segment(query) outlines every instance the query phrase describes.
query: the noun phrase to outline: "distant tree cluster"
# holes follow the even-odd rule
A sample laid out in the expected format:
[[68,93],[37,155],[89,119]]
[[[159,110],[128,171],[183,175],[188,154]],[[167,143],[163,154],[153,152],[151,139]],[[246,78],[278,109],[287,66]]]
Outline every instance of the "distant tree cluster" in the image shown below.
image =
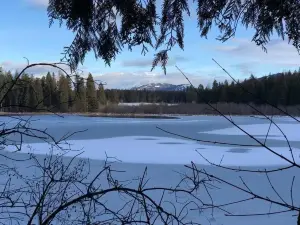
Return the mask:
[[[40,78],[25,74],[21,76],[11,90],[5,95],[1,107],[1,111],[12,112],[30,112],[44,109],[62,112],[97,112],[101,106],[109,104],[141,102],[150,103],[204,103],[206,99],[211,103],[225,102],[236,103],[254,103],[260,105],[265,103],[265,99],[275,105],[300,105],[300,71],[290,72],[275,74],[256,79],[253,75],[243,81],[232,82],[230,83],[226,80],[223,82],[214,81],[211,86],[204,87],[201,83],[197,88],[197,93],[191,86],[184,91],[160,91],[136,90],[104,89],[103,84],[97,84],[90,73],[86,79],[76,75],[74,79],[61,74],[48,73]],[[0,70],[0,88],[1,86],[0,98],[4,94],[15,81],[17,74]],[[245,93],[245,89],[252,93],[254,94]]]
[[197,100],[198,104],[203,102],[201,97],[203,97],[208,100],[212,103],[221,102],[248,103],[254,103],[258,105],[266,104],[266,100],[267,101],[274,105],[282,105],[286,106],[299,105],[300,103],[300,69],[299,71],[279,73],[261,77],[262,78],[256,78],[252,75],[247,79],[243,81],[231,82],[230,84],[226,79],[224,83],[219,83],[216,81],[214,81],[211,88],[206,88],[204,89],[201,85],[198,87],[200,96],[197,96]]
[[12,74],[10,71],[6,72],[0,69],[0,96],[3,100],[0,107],[2,111],[9,112],[27,112],[49,110],[63,112],[96,112],[101,104],[106,104],[106,98],[103,86],[102,84],[96,85],[91,74],[85,79],[79,76],[75,76],[75,78],[68,77],[62,74],[56,74],[48,72],[46,76],[42,76],[41,78],[26,74],[24,74],[18,79],[16,79],[18,73]]
[[[255,78],[252,74],[249,78],[242,81],[232,82],[225,81],[223,82],[218,82],[214,80],[211,86],[205,87],[201,84],[197,87],[198,91],[193,90],[193,87],[189,87],[184,91],[151,91],[143,90],[145,91],[129,90],[106,90],[107,99],[112,99],[111,96],[118,97],[118,101],[125,102],[143,102],[186,103],[205,103],[204,99],[212,103],[224,102],[237,103],[254,103],[258,105],[266,104],[265,100],[275,105],[300,105],[300,69],[299,71],[279,73],[266,76],[259,78]],[[247,93],[245,90],[251,92],[251,94]]]

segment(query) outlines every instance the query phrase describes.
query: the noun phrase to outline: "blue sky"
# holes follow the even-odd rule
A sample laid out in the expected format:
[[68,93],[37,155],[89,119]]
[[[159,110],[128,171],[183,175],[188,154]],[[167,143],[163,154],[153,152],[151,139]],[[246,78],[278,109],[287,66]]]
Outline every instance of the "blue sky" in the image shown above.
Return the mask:
[[[193,15],[185,21],[185,51],[175,48],[170,55],[171,60],[167,69],[168,73],[164,75],[160,67],[151,72],[151,61],[155,52],[151,50],[146,56],[140,55],[140,49],[136,48],[131,52],[124,50],[111,65],[111,67],[105,66],[101,60],[96,61],[92,52],[88,55],[81,69],[92,74],[99,79],[106,82],[108,87],[125,88],[152,82],[165,82],[177,84],[187,83],[176,69],[175,64],[181,68],[195,85],[201,84],[206,85],[214,79],[220,80],[229,79],[211,59],[214,58],[231,73],[235,78],[242,79],[249,77],[251,73],[259,77],[271,73],[297,69],[299,68],[300,57],[294,47],[286,42],[274,38],[268,47],[268,54],[264,53],[261,48],[250,42],[253,31],[240,27],[235,38],[223,44],[215,39],[219,33],[213,29],[207,39],[200,38],[196,21]],[[50,27],[47,15],[47,0],[14,0],[12,1],[3,1],[0,16],[0,44],[1,48],[0,61],[0,66],[6,69],[13,70],[22,68],[26,63],[23,57],[27,57],[31,62],[56,62],[60,60],[63,47],[70,44],[74,35],[64,27],[60,28],[57,23]],[[44,74],[49,68],[36,68],[29,71],[35,75]]]

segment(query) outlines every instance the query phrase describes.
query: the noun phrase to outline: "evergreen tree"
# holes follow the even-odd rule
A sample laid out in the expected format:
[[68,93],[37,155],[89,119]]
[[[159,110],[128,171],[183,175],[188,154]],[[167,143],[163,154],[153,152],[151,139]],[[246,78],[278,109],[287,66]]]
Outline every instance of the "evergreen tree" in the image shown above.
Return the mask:
[[139,102],[146,102],[147,101],[146,98],[147,100],[147,95],[146,91],[142,90],[144,91],[141,91],[139,98]]
[[115,88],[112,93],[112,102],[115,103],[119,103],[119,94],[117,90]]
[[54,108],[58,108],[59,110],[59,98],[58,83],[56,77],[54,73],[52,73],[52,81],[50,85],[51,85],[51,99],[52,105]]
[[225,80],[224,85],[220,84],[221,93],[220,94],[220,102],[227,102],[228,100],[228,93],[227,95],[228,91],[228,82],[229,81]]
[[[19,110],[19,102],[21,94],[20,91],[21,91],[21,87],[19,79],[18,82],[13,86],[11,91],[8,93],[10,100],[11,105],[10,106],[10,111],[14,112],[18,112]],[[19,74],[16,70],[12,78],[11,82],[16,81],[17,78]],[[8,84],[9,87],[12,84]]]
[[40,78],[36,78],[34,81],[34,82],[33,86],[36,94],[38,105],[36,106],[40,109],[44,108],[43,103],[44,96],[43,95],[43,90],[42,83]]
[[28,74],[23,74],[20,79],[19,82],[19,90],[20,90],[19,94],[19,99],[20,111],[24,112],[25,111],[30,111],[30,103],[29,104],[30,98],[30,94],[31,80]]
[[[246,0],[200,0],[196,1],[186,0],[162,0],[159,5],[154,0],[144,1],[133,0],[127,1],[82,1],[50,0],[48,8],[48,16],[51,21],[55,20],[66,24],[65,28],[75,32],[74,38],[65,52],[65,57],[74,69],[78,64],[84,60],[87,54],[91,51],[95,52],[95,57],[103,59],[108,66],[113,59],[124,50],[123,46],[127,45],[130,50],[134,47],[148,45],[153,47],[155,51],[159,49],[153,62],[153,67],[161,63],[164,70],[168,60],[168,54],[175,46],[183,50],[185,45],[185,26],[190,23],[185,23],[189,18],[184,15],[195,14],[199,32],[199,38],[208,36],[210,31],[217,32],[218,40],[224,42],[232,38],[240,28],[246,28],[251,27],[251,40],[266,51],[266,47],[275,31],[279,38],[287,37],[296,49],[300,52],[300,20],[299,15],[300,5],[298,0],[258,0],[254,1]],[[110,12],[115,16],[98,16],[106,14]],[[124,19],[117,27],[119,17]],[[113,13],[110,9],[118,9]],[[141,51],[145,54],[149,49]],[[157,29],[161,31],[158,36]],[[197,7],[193,6],[197,2]]]
[[99,84],[98,86],[97,95],[97,99],[100,105],[105,105],[107,104],[107,100],[106,95],[105,93],[103,84]]
[[86,91],[87,107],[87,111],[90,112],[94,112],[98,110],[97,95],[96,91],[95,84],[93,77],[91,73],[89,73],[88,76],[86,84]]
[[197,94],[196,89],[195,91],[193,87],[188,87],[186,91],[186,101],[189,103],[195,103],[197,100]]
[[198,88],[201,92],[202,91],[204,90],[204,86],[201,84],[199,84]]
[[85,86],[84,79],[78,75],[76,75],[76,79],[75,98],[75,111],[78,112],[86,112],[86,90]]
[[60,112],[68,112],[69,102],[69,98],[68,94],[69,94],[68,86],[68,82],[67,78],[63,75],[62,74],[59,76],[58,85],[58,97],[59,101],[58,108]]
[[[0,68],[0,100],[1,102],[4,95],[4,91],[5,79],[6,78],[4,73],[1,67]],[[3,111],[3,108],[1,103],[0,107],[0,111]]]
[[[275,74],[259,78],[252,76],[237,83],[232,82],[229,85],[228,81],[220,82],[214,81],[211,89],[209,86],[205,88],[200,84],[198,88],[198,95],[191,87],[183,91],[162,91],[130,90],[104,89],[102,84],[98,85],[97,92],[94,83],[92,75],[90,74],[85,85],[83,78],[76,76],[74,90],[72,88],[73,83],[70,78],[60,74],[58,82],[54,81],[54,76],[49,73],[41,78],[30,77],[26,74],[21,76],[13,87],[2,101],[1,110],[11,112],[32,111],[38,104],[40,109],[44,106],[49,109],[56,105],[61,112],[76,111],[80,112],[91,111],[96,111],[100,105],[104,105],[108,103],[129,102],[147,102],[152,103],[156,102],[171,103],[178,103],[191,102],[204,103],[203,98],[213,103],[222,102],[250,103],[261,104],[265,104],[264,98],[273,104],[282,105],[295,105],[300,104],[300,71],[292,72],[288,72]],[[14,82],[18,74],[17,72],[13,75],[2,70],[0,73],[0,85],[1,89],[0,96],[2,99],[9,88]],[[250,91],[253,95],[244,91],[241,86]],[[48,97],[50,92],[50,96],[57,95],[57,97]]]
[[69,103],[68,105],[69,111],[72,111],[75,99],[74,93],[72,89],[73,85],[73,81],[72,81],[71,77],[68,76],[67,78],[68,86],[68,91]]
[[53,82],[51,74],[48,72],[45,78],[44,77],[42,81],[43,89],[44,103],[45,107],[50,108],[51,108],[53,104],[52,103],[52,94],[53,96],[52,89],[52,84]]
[[3,89],[3,94],[1,100],[3,97],[2,105],[3,111],[8,111],[12,110],[12,106],[13,106],[16,104],[14,103],[15,99],[13,97],[12,91],[8,91],[10,87],[11,86],[13,81],[13,77],[10,71],[8,71],[5,75],[4,80]]
[[32,75],[30,78],[29,91],[28,89],[29,95],[29,110],[32,111],[37,111],[39,102],[39,99],[38,94],[35,87],[35,80]]

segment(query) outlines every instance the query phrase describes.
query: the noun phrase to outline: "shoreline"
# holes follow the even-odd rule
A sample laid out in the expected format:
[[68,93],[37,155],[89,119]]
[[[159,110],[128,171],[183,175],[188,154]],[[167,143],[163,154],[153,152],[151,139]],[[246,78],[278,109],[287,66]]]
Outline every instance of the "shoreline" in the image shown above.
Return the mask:
[[[222,116],[217,112],[210,108],[205,104],[184,103],[182,104],[169,106],[163,105],[141,105],[133,106],[112,104],[100,107],[96,112],[77,112],[71,110],[68,112],[51,112],[44,108],[40,108],[33,112],[17,112],[19,111],[12,112],[8,111],[4,112],[0,112],[0,116],[23,116],[46,115],[69,116],[67,115],[90,117],[99,117],[122,118],[169,119],[179,119],[185,116]],[[300,115],[299,106],[279,106],[275,108],[268,105],[258,105],[252,104],[252,107],[246,104],[234,103],[216,103],[215,107],[226,116],[249,117],[262,119],[266,116],[270,117],[274,116],[279,117],[289,117],[283,112],[287,112],[293,117],[299,117]]]
[[[0,117],[5,117],[5,116],[9,117],[14,116],[39,116],[52,115],[69,116],[73,116],[94,117],[100,117],[121,118],[125,118],[158,119],[180,119],[181,116],[222,116],[218,114],[163,114],[152,114],[130,113],[94,113],[90,112],[84,113],[75,113],[43,112],[21,112],[17,113],[5,112],[0,112]],[[258,119],[267,119],[263,117],[265,116],[260,115],[250,114],[238,114],[230,115],[225,114],[225,116],[247,116]],[[264,115],[270,117],[270,116],[277,117],[288,117],[290,116],[282,115]]]
[[4,112],[0,112],[0,117],[3,117],[8,116],[6,117],[15,116],[36,116],[53,115],[57,115],[66,116],[70,115],[75,116],[94,117],[103,117],[122,118],[134,118],[163,119],[179,119],[178,114],[177,116],[173,115],[161,114],[131,114],[111,113],[72,113],[46,112],[26,112],[18,113]]

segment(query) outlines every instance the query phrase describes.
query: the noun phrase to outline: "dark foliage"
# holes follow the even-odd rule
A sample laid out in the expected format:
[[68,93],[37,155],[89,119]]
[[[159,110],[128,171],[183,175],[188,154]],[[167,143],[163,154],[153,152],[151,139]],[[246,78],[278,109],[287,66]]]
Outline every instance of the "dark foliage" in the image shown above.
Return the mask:
[[160,62],[164,69],[168,59],[168,51],[177,45],[184,50],[184,19],[186,15],[190,15],[190,10],[196,11],[200,37],[206,37],[212,27],[216,26],[220,33],[218,40],[225,41],[234,36],[239,23],[245,27],[254,29],[252,40],[265,50],[272,34],[275,30],[279,37],[289,39],[298,51],[300,47],[300,4],[298,0],[216,0],[195,0],[191,1],[185,0],[162,0],[161,6],[154,0],[113,0],[109,1],[101,0],[75,0],[71,1],[65,0],[50,0],[48,10],[50,25],[57,19],[61,24],[65,22],[66,26],[75,33],[75,37],[70,46],[65,48],[64,57],[75,69],[89,51],[94,51],[96,58],[102,58],[107,65],[127,46],[130,50],[136,46],[142,46],[142,54],[146,53],[150,47],[158,51],[153,62],[153,68]]
[[[275,105],[291,106],[300,104],[300,94],[299,90],[300,84],[300,71],[289,72],[274,74],[266,76],[260,78],[256,78],[252,75],[247,79],[240,81],[230,83],[226,80],[223,82],[214,81],[211,87],[204,88],[201,84],[197,89],[199,93],[196,93],[192,86],[185,91],[151,91],[143,90],[145,91],[125,90],[106,90],[108,99],[112,92],[119,92],[119,101],[124,102],[151,102],[178,103],[204,103],[203,98],[208,99],[210,103],[226,102],[241,103],[253,103],[259,105],[264,105],[266,100]],[[244,91],[243,88],[249,90],[253,95]]]
[[[94,116],[106,116],[113,115],[114,117],[122,115],[126,117],[130,117],[141,116],[148,117],[151,115],[163,115],[161,114],[170,115],[219,115],[204,103],[199,104],[187,103],[170,105],[164,104],[152,104],[144,105],[146,104],[136,105],[117,105],[111,104],[99,108],[99,113]],[[300,116],[300,109],[299,105],[293,106],[278,106],[278,109],[274,109],[273,107],[267,105],[263,105],[235,103],[216,103],[212,105],[214,105],[223,113],[227,115],[250,115],[254,117],[262,113],[266,115],[272,115],[285,116],[287,115],[283,112],[287,112],[291,115],[296,116]]]
[[[210,103],[227,103],[246,104],[265,105],[266,100],[276,106],[296,106],[300,105],[300,71],[280,73],[259,78],[255,78],[252,74],[248,79],[236,83],[227,81],[221,82],[214,81],[211,87],[204,88],[201,84],[197,89],[198,93],[191,87],[184,91],[159,91],[137,90],[104,89],[102,84],[98,85],[94,80],[92,74],[89,74],[89,78],[85,80],[81,77],[75,76],[75,85],[70,84],[68,78],[61,74],[58,76],[48,73],[45,77],[39,78],[35,78],[26,74],[20,77],[13,89],[7,94],[2,103],[2,111],[11,112],[30,112],[45,109],[50,109],[57,112],[104,112],[125,111],[123,112],[144,111],[151,113],[163,110],[162,112],[182,112],[187,110],[181,106],[168,109],[165,107],[157,107],[153,108],[153,106],[138,108],[137,107],[112,109],[114,107],[103,108],[106,104],[127,103],[135,103],[139,102],[148,103],[160,103],[181,104],[192,103],[205,104],[203,99],[208,99]],[[10,72],[1,71],[0,76],[0,85],[3,86],[2,91],[5,92],[7,87],[14,79]],[[243,111],[251,112],[244,108],[238,109],[238,107],[233,106],[232,110],[238,114]],[[189,106],[189,112],[197,114],[201,112],[195,107]],[[244,91],[243,88],[249,90],[253,95]],[[269,109],[262,110],[268,115]],[[206,109],[204,114],[210,114]],[[198,106],[199,109],[204,107]]]

